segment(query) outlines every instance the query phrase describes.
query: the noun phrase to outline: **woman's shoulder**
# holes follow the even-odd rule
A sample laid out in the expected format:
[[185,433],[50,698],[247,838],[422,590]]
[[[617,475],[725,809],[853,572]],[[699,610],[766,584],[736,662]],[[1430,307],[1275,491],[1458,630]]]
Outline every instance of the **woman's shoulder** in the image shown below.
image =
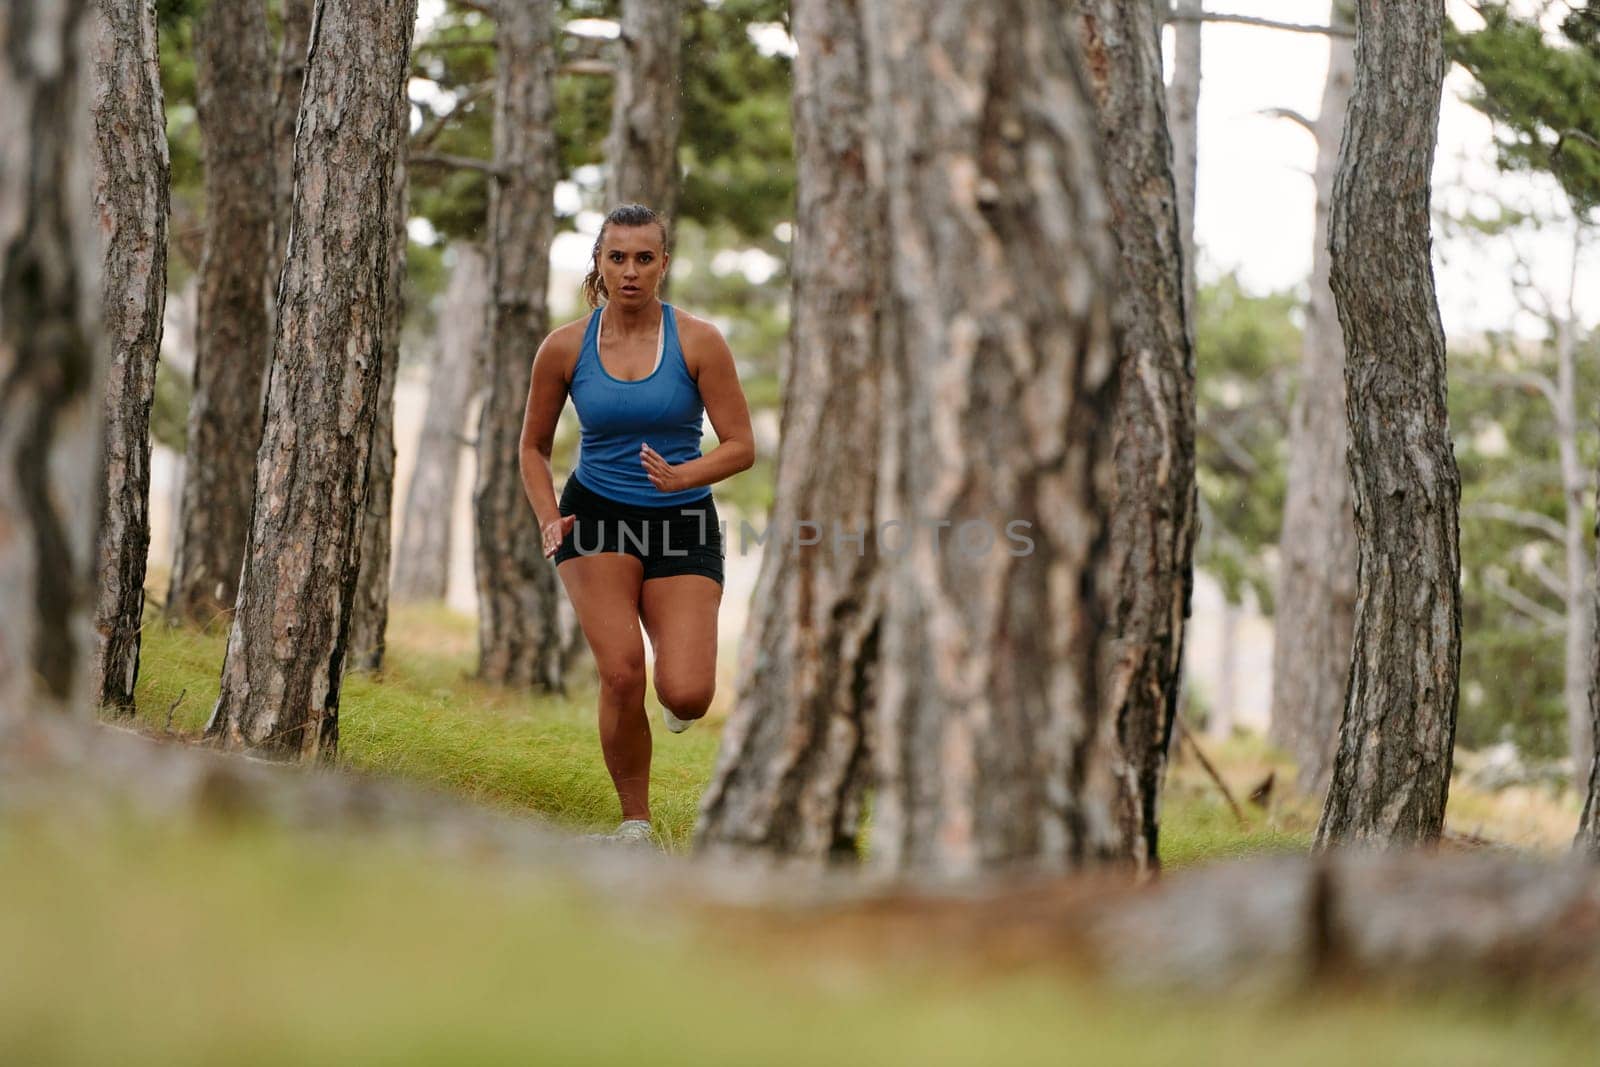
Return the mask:
[[680,307],[672,305],[674,317],[680,340],[683,344],[714,343],[723,343],[723,336],[719,328],[711,321],[686,311]]
[[686,367],[691,377],[698,382],[701,369],[711,362],[723,361],[731,363],[732,357],[727,343],[720,329],[710,320],[694,315],[674,306],[673,310],[681,349]]
[[563,369],[563,376],[569,378],[580,352],[590,316],[586,315],[581,318],[565,323],[551,330],[540,347],[540,354],[554,359]]

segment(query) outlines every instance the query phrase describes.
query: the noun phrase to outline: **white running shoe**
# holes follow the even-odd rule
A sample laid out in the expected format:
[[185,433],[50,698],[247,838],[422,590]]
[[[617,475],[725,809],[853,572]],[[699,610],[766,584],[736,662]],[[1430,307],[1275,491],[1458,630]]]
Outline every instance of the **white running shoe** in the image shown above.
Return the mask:
[[696,720],[686,720],[677,718],[670,710],[663,706],[662,711],[663,722],[668,730],[674,733],[681,733],[688,729]]
[[608,834],[600,833],[586,835],[585,840],[614,842],[628,844],[650,844],[654,838],[650,821],[639,819],[624,820],[614,832]]

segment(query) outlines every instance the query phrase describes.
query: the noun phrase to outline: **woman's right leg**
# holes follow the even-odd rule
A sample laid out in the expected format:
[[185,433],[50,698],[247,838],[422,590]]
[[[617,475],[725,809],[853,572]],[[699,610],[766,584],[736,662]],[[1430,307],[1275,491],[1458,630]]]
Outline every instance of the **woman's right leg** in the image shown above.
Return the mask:
[[603,755],[620,799],[623,819],[649,819],[648,789],[651,754],[651,735],[645,708],[645,655],[639,623],[639,601],[643,567],[640,560],[628,554],[608,552],[570,558],[560,563],[557,568],[597,665],[600,680],[599,725]]

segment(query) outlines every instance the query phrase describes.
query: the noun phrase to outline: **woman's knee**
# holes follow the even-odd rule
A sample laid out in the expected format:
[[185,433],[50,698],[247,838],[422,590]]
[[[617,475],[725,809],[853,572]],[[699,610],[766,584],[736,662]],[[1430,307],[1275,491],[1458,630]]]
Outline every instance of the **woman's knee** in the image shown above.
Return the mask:
[[715,678],[709,676],[702,678],[683,678],[661,674],[659,667],[655,683],[657,696],[661,703],[679,719],[696,719],[704,716],[710,705],[715,693]]
[[645,683],[645,670],[644,655],[642,649],[635,653],[621,653],[608,656],[597,664],[601,690],[614,695],[625,696],[637,693],[642,696]]

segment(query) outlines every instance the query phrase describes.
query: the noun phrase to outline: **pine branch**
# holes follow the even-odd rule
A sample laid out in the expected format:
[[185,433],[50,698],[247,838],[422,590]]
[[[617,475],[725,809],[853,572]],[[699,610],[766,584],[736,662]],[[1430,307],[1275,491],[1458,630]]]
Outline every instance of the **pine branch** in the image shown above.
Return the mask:
[[1296,23],[1246,15],[1210,12],[1195,14],[1171,12],[1164,19],[1170,23],[1177,22],[1226,23],[1291,32],[1322,35],[1332,37],[1355,38],[1354,28],[1334,26]]
[[500,177],[504,172],[491,161],[477,158],[438,153],[413,153],[408,158],[408,164],[415,166],[429,166],[478,171],[493,177]]

